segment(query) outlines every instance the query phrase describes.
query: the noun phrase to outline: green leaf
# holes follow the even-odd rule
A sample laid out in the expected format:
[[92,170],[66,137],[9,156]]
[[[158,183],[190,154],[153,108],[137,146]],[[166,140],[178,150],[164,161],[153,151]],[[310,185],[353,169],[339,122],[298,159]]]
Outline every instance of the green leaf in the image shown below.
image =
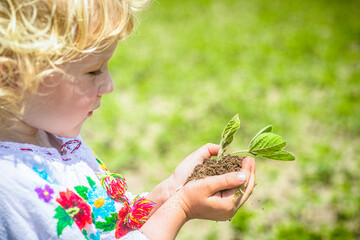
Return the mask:
[[282,137],[273,133],[265,132],[266,133],[262,133],[250,143],[249,150],[250,152],[255,154],[257,155],[264,154],[268,155],[281,150],[286,146],[286,143]]
[[224,145],[225,147],[231,143],[233,139],[233,136],[235,133],[240,127],[240,121],[239,116],[240,115],[236,114],[225,127],[223,130],[221,139],[225,145]]
[[105,222],[99,222],[99,221],[95,224],[97,229],[102,229],[104,232],[113,230],[114,229],[115,229],[117,221],[118,221],[118,215],[117,213],[113,213],[112,212],[111,217],[105,217]]
[[251,141],[252,143],[260,134],[268,132],[272,132],[273,127],[271,126],[273,125],[269,125],[267,126],[262,129],[255,135]]
[[295,155],[291,153],[284,150],[283,150],[270,154],[259,154],[261,157],[275,160],[286,161],[291,161],[295,160]]
[[88,198],[87,194],[89,189],[87,187],[83,186],[75,186],[74,188],[78,194],[86,200],[88,200]]
[[56,213],[53,217],[58,219],[57,226],[57,232],[58,238],[62,233],[63,229],[67,226],[72,226],[73,222],[73,220],[66,212],[61,206],[59,206],[55,209]]
[[223,153],[226,147],[233,141],[233,137],[235,133],[240,127],[240,121],[239,116],[240,115],[236,114],[225,127],[223,130],[220,143],[221,148],[218,154],[218,157],[222,156]]

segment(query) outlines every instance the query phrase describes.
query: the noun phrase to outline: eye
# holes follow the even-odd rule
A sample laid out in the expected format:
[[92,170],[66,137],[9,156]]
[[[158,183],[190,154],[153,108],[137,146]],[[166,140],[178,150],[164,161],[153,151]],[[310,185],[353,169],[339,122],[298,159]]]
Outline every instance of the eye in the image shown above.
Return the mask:
[[98,70],[87,73],[94,76],[95,76],[99,75],[103,72],[99,69]]

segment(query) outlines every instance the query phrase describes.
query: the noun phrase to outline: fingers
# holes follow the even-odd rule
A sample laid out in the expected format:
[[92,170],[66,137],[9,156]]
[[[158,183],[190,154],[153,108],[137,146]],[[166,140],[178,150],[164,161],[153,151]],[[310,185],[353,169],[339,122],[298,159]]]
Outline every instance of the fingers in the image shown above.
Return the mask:
[[244,185],[245,191],[243,195],[242,195],[238,204],[238,208],[244,204],[249,197],[253,191],[255,184],[255,174],[256,166],[255,161],[254,159],[250,157],[246,157],[243,161],[242,165],[243,167],[242,171],[243,171],[247,174],[248,178],[245,183]]
[[220,145],[209,143],[207,143],[191,154],[188,156],[195,159],[198,161],[203,162],[201,161],[205,158],[209,158],[212,156],[218,155],[217,154],[220,148]]
[[240,186],[245,183],[246,179],[246,175],[242,172],[231,172],[233,173],[229,173],[221,175],[208,177],[203,180],[206,181],[206,182],[209,195],[210,196],[214,195],[217,191],[218,192],[225,190],[236,188]]
[[247,176],[248,177],[246,183],[245,182],[245,187],[247,187],[248,186],[251,175],[253,169],[253,165],[255,169],[255,162],[254,158],[249,157],[245,157],[247,158],[243,159],[242,164],[242,169],[241,171],[245,173]]
[[[187,209],[186,211],[189,218],[196,218],[218,220],[226,220],[231,218],[236,212],[242,204],[244,204],[251,194],[255,185],[255,162],[253,158],[248,157],[243,160],[243,167],[241,172],[234,172],[216,176],[210,176],[200,180],[192,181],[185,185],[179,193],[181,193],[181,197]],[[212,154],[211,149],[215,149],[216,153],[218,150],[218,145],[212,144],[205,145],[197,151],[193,153],[192,157],[207,157]],[[239,186],[245,192],[234,198],[235,193],[239,190]],[[208,154],[204,156],[201,154],[203,153]]]
[[[253,158],[248,157],[243,160],[243,167],[241,172],[234,172],[216,176],[211,176],[198,180],[189,182],[183,189],[184,196],[182,201],[189,205],[188,215],[194,218],[210,219],[217,220],[226,220],[231,218],[236,213],[240,206],[244,204],[251,194],[255,185],[255,162]],[[239,186],[244,192],[236,197],[234,197],[235,193],[239,190]]]
[[176,180],[178,184],[182,186],[185,182],[187,178],[192,172],[195,166],[202,163],[204,158],[208,158],[212,156],[217,154],[220,148],[220,146],[215,144],[208,143],[203,146],[194,152],[190,154],[187,158],[185,158],[183,162],[179,164],[175,170],[173,175],[176,175],[177,180]]

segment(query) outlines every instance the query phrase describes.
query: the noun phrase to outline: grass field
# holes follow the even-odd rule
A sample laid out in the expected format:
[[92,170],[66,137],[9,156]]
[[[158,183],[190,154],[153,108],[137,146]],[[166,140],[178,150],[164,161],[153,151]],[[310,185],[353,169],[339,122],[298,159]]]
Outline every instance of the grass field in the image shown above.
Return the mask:
[[134,33],[125,41],[120,44],[110,64],[110,68],[116,87],[115,92],[103,98],[101,110],[96,112],[83,129],[83,136],[111,170],[124,173],[133,192],[147,191],[169,175],[179,162],[190,153],[207,142],[219,143],[222,128],[235,113],[240,113],[241,127],[231,148],[245,148],[252,137],[261,127],[272,124],[275,132],[284,137],[288,143],[287,149],[297,156],[296,162],[279,162],[257,158],[257,185],[251,198],[239,211],[231,222],[220,223],[203,221],[192,221],[186,224],[177,239],[218,239],[339,240],[360,239],[360,35],[360,1],[311,0],[293,1],[195,0],[171,1],[158,0],[145,12],[139,15],[139,24]]

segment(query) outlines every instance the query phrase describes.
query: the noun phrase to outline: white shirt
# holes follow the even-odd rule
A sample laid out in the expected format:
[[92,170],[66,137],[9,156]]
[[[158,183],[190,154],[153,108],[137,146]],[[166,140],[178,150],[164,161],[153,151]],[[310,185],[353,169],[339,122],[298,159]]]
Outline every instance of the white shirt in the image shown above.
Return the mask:
[[[28,144],[9,142],[0,142],[0,239],[47,239],[81,239],[98,240],[115,239],[116,226],[126,231],[120,240],[147,239],[140,231],[128,228],[125,222],[119,220],[119,212],[124,206],[123,202],[115,201],[109,197],[105,189],[101,184],[99,179],[107,173],[102,163],[85,144],[80,136],[74,139],[61,138],[64,144],[60,153],[54,148],[46,148]],[[132,208],[131,201],[136,197],[126,190],[125,195]]]

